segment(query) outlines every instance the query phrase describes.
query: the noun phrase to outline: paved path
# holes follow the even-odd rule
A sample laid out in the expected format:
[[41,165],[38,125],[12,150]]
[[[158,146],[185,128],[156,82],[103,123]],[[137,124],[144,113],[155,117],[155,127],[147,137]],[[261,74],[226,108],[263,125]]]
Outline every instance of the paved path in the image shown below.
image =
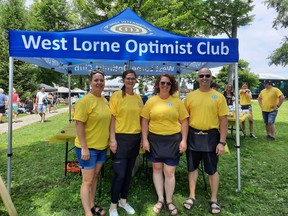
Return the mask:
[[[19,117],[16,123],[13,123],[12,128],[14,130],[23,127],[32,123],[40,121],[40,116],[37,114],[30,114],[32,115],[28,115],[20,118]],[[51,117],[68,111],[68,108],[62,108],[57,110],[59,111],[55,113],[46,113],[46,119]],[[5,122],[0,124],[0,134],[4,133],[8,131],[8,122]]]

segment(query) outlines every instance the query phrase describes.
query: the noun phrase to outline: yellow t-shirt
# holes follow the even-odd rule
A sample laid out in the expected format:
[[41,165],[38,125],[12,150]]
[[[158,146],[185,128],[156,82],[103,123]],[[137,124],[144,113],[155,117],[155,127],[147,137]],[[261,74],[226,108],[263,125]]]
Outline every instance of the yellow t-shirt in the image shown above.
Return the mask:
[[110,99],[109,104],[112,115],[114,116],[116,120],[115,125],[115,132],[117,133],[136,134],[141,132],[140,114],[143,107],[143,102],[139,94],[134,93],[133,95],[126,94],[126,96],[122,98],[122,92],[121,90],[113,93]]
[[277,105],[278,105],[279,101],[279,97],[284,94],[278,88],[274,87],[267,89],[266,88],[261,91],[258,97],[262,99],[262,111],[266,112],[270,112],[273,111],[273,107]]
[[165,135],[169,135],[181,132],[181,126],[179,120],[181,121],[189,116],[187,111],[184,106],[181,100],[177,97],[171,96],[164,100],[157,95],[148,99],[141,113],[142,117],[150,120],[149,123],[149,131],[156,134]]
[[194,128],[202,130],[207,130],[215,128],[219,128],[219,116],[223,116],[228,115],[228,108],[225,97],[220,93],[212,89],[208,92],[202,92],[198,89],[189,93],[186,97],[184,104],[187,110],[190,115],[189,121],[189,125]]
[[239,91],[240,99],[240,105],[251,105],[251,99],[248,95],[244,93],[242,89]]
[[[111,113],[108,106],[107,101],[104,97],[97,97],[90,93],[89,93],[76,103],[75,107],[74,120],[80,121],[84,123],[85,131],[85,136],[88,148],[100,150],[104,150],[108,147],[109,133],[109,129],[111,117]],[[81,148],[79,140],[77,135],[75,141],[75,146]]]

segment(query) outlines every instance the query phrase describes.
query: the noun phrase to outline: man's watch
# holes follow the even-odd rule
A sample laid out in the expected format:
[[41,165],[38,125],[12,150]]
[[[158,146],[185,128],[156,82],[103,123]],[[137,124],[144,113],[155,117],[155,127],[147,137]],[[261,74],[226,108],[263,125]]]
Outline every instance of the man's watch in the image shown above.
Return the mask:
[[220,141],[218,142],[224,146],[228,143]]

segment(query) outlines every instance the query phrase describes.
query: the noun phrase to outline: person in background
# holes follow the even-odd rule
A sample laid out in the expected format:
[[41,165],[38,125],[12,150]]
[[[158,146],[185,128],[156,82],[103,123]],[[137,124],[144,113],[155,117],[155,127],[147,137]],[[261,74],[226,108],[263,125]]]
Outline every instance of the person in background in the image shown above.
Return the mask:
[[189,189],[189,197],[184,201],[183,205],[185,209],[190,210],[195,206],[196,195],[195,193],[198,176],[198,168],[201,160],[204,162],[204,170],[209,176],[209,181],[211,190],[210,205],[210,213],[214,214],[218,214],[222,211],[217,198],[219,186],[219,175],[217,170],[218,158],[219,156],[224,154],[225,152],[226,139],[228,127],[228,108],[224,96],[210,87],[212,76],[211,71],[207,68],[203,68],[198,71],[198,76],[197,80],[200,88],[188,94],[184,102],[184,104],[190,115],[189,120],[189,129],[187,143],[188,144],[186,153],[188,173]]
[[53,112],[56,113],[58,108],[57,106],[58,104],[58,100],[59,100],[57,95],[56,92],[53,96]]
[[[248,84],[245,82],[243,82],[242,85],[242,87],[239,92],[240,98],[241,111],[242,109],[244,113],[245,112],[246,112],[250,114],[249,118],[248,119],[249,123],[250,137],[253,138],[257,138],[254,134],[253,122],[252,107],[251,101],[252,97],[252,94],[249,88],[248,89]],[[246,136],[245,127],[245,121],[243,121],[242,124],[242,130],[244,134],[244,138]]]
[[211,83],[210,87],[215,90],[218,91],[219,87],[220,86],[216,83]]
[[4,93],[4,91],[1,87],[0,90],[0,123],[3,123],[2,117],[3,119],[3,115],[6,111],[7,106],[8,108],[8,101],[7,97]]
[[31,114],[33,110],[33,102],[30,98],[30,97],[27,96],[25,102],[25,111],[27,114]]
[[41,123],[44,123],[46,110],[47,106],[46,102],[45,104],[44,101],[47,97],[48,99],[48,95],[45,91],[45,87],[41,87],[39,92],[37,93],[36,98],[36,103],[38,108],[38,112],[40,116],[41,119],[40,120]]
[[142,119],[141,123],[142,127],[142,136],[143,148],[147,153],[147,158],[152,162],[153,172],[153,180],[158,199],[152,210],[156,213],[160,213],[164,206],[165,200],[168,209],[171,215],[178,215],[178,210],[173,201],[173,195],[176,181],[175,178],[175,172],[176,168],[179,164],[180,154],[186,151],[187,144],[188,122],[188,113],[179,97],[173,96],[179,87],[173,75],[163,74],[157,78],[154,88],[155,96],[150,97],[145,104],[141,113]]
[[131,180],[132,173],[136,159],[139,153],[141,138],[141,133],[140,114],[143,107],[143,103],[140,95],[134,93],[134,87],[137,81],[136,78],[136,73],[132,70],[126,70],[122,75],[122,79],[124,84],[120,91],[117,91],[112,94],[109,104],[112,115],[110,130],[110,149],[113,166],[114,178],[113,176],[111,187],[111,203],[109,211],[110,216],[118,216],[117,207],[117,203],[119,199],[119,207],[125,209],[128,214],[134,214],[135,212],[134,208],[127,202],[128,192]]
[[53,100],[53,93],[49,93],[48,96],[48,98],[49,102],[47,106],[49,114],[50,112],[51,114],[51,109],[53,106],[54,101]]
[[228,106],[233,106],[233,102],[235,101],[235,96],[233,90],[233,86],[231,84],[227,84],[225,89],[222,93],[224,96],[226,100]]
[[270,80],[264,82],[265,89],[263,89],[260,93],[258,97],[258,102],[261,108],[262,112],[263,119],[266,126],[267,137],[265,137],[269,140],[275,140],[275,129],[276,131],[275,124],[275,120],[277,116],[278,112],[278,110],[282,104],[285,98],[283,94],[279,88],[273,87],[272,83]]
[[74,117],[77,134],[75,141],[76,150],[76,154],[82,175],[82,181],[80,193],[82,204],[85,212],[85,216],[92,216],[93,214],[102,215],[102,216],[106,214],[105,210],[95,203],[95,197],[98,178],[102,167],[106,160],[107,151],[109,139],[109,129],[111,118],[111,114],[106,99],[101,95],[105,85],[105,81],[104,74],[100,71],[93,70],[90,74],[90,78],[91,92],[83,97],[83,98],[76,103]]
[[13,117],[15,124],[17,121],[18,112],[19,104],[20,100],[19,97],[18,93],[17,93],[15,88],[13,88],[12,101]]

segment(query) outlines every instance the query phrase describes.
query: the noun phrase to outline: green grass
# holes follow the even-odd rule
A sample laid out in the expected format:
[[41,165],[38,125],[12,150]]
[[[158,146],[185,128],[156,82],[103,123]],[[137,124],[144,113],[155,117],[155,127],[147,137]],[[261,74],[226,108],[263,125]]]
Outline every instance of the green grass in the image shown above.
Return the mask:
[[[255,133],[259,139],[241,138],[241,192],[236,192],[237,184],[237,161],[236,150],[233,146],[232,140],[228,140],[231,154],[227,154],[220,158],[219,165],[220,180],[219,201],[222,206],[222,215],[250,216],[283,215],[288,215],[288,208],[287,204],[288,196],[287,154],[288,150],[287,140],[288,106],[287,100],[281,107],[276,120],[277,133],[275,142],[265,140],[266,133],[258,103],[254,101],[253,106]],[[73,173],[68,173],[68,177],[64,177],[64,159],[65,147],[64,143],[52,144],[47,143],[48,139],[69,123],[67,112],[49,119],[45,124],[35,123],[29,126],[13,131],[12,183],[11,197],[20,216],[79,216],[84,215],[79,194],[79,190],[81,182],[81,177]],[[146,216],[155,215],[152,211],[152,207],[157,199],[153,185],[151,163],[147,170],[141,166],[132,181],[129,198],[130,203],[136,208],[136,215]],[[176,185],[174,200],[180,211],[179,215],[208,215],[208,203],[210,195],[209,186],[207,191],[204,191],[202,176],[200,174],[196,192],[196,205],[191,213],[183,209],[182,204],[188,194],[188,186],[185,156],[182,156],[180,164],[176,171]],[[108,211],[110,200],[111,160],[105,166],[105,175],[103,179],[102,196],[95,199]],[[0,174],[5,181],[7,174],[7,134],[1,134],[0,139]],[[0,215],[7,216],[8,213],[0,201]],[[169,215],[167,210],[163,210],[159,216]],[[75,155],[72,151],[68,157],[75,160]],[[120,208],[119,214],[126,215]]]

